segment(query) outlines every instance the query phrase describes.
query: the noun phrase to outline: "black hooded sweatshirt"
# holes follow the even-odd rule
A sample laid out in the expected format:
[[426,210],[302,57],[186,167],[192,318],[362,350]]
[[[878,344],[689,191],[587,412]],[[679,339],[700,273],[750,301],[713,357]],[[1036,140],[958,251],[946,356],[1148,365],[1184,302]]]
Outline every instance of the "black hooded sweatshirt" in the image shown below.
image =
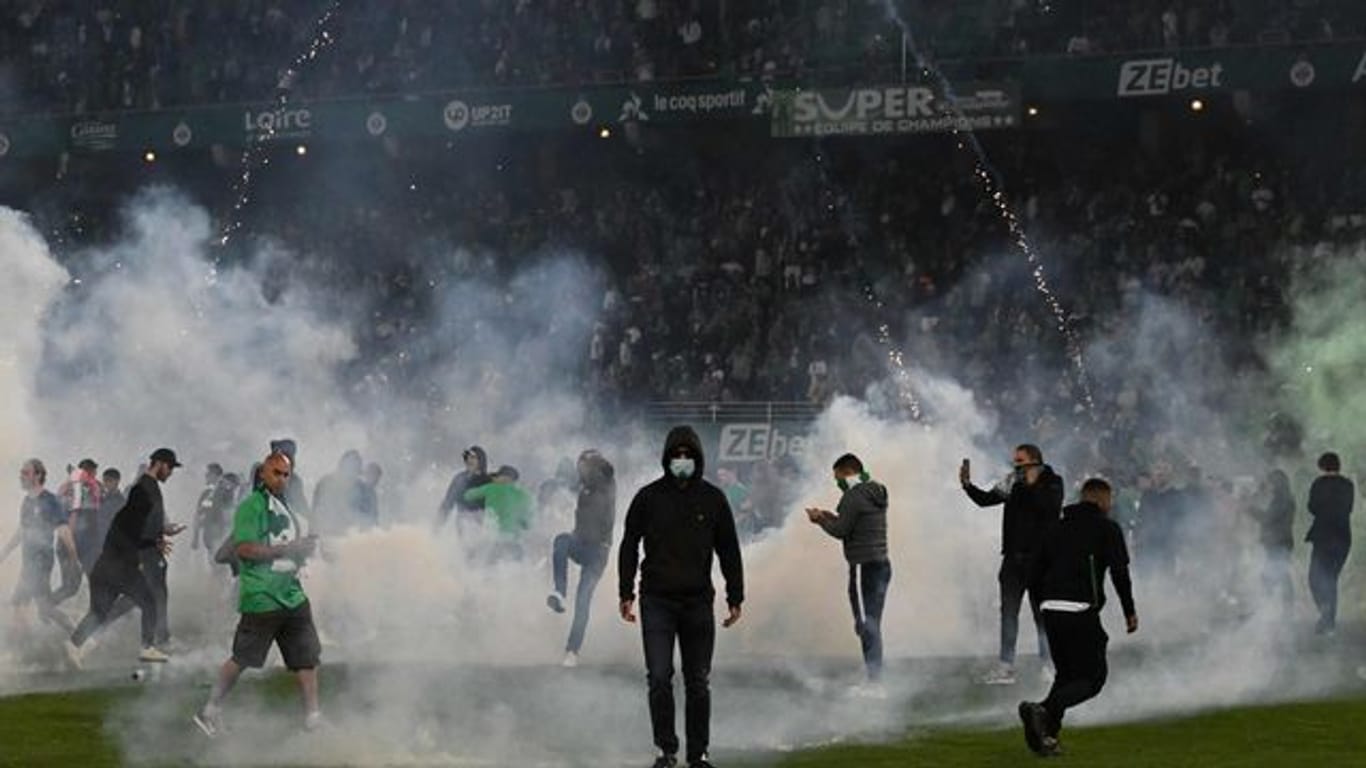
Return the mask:
[[[718,557],[726,585],[727,605],[740,606],[744,598],[743,571],[739,542],[731,509],[723,492],[703,478],[704,458],[700,439],[690,427],[672,428],[667,437],[662,459],[665,475],[639,490],[628,508],[623,539],[619,552],[619,595],[622,601],[634,599],[639,547],[644,541],[644,559],[640,566],[642,594],[671,598],[714,597],[712,578],[713,553]],[[677,480],[668,472],[669,456],[679,446],[689,446],[697,457],[693,477],[686,481]]]
[[1028,584],[1041,601],[1062,600],[1088,604],[1091,610],[1099,612],[1105,603],[1104,577],[1109,571],[1126,617],[1136,615],[1131,582],[1128,570],[1129,557],[1121,528],[1098,506],[1088,501],[1067,506],[1062,512],[1062,519],[1052,527],[1035,556]]
[[586,460],[587,464],[581,480],[575,511],[574,538],[610,548],[611,537],[615,521],[616,499],[616,488],[613,465],[599,455]]
[[964,491],[980,508],[1004,504],[1002,524],[1002,553],[1006,555],[1027,555],[1035,553],[1039,549],[1046,531],[1059,520],[1064,494],[1063,479],[1046,464],[1035,483],[1029,486],[1022,480],[1015,481],[1006,495],[998,488],[983,490],[969,483],[963,485]]
[[443,521],[454,508],[462,512],[471,513],[484,510],[484,500],[468,501],[464,498],[466,491],[489,484],[493,480],[488,473],[488,460],[486,452],[480,446],[473,446],[469,450],[475,454],[479,463],[479,470],[476,474],[464,469],[454,476],[449,485],[439,509]]

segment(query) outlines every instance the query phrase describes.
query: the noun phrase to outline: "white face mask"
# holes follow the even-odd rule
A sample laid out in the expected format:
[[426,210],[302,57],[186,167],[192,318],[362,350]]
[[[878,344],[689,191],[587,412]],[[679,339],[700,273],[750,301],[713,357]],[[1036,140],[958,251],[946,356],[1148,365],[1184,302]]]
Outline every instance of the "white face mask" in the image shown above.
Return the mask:
[[687,479],[691,477],[695,470],[695,461],[690,458],[672,458],[669,463],[670,472],[675,477],[681,479]]

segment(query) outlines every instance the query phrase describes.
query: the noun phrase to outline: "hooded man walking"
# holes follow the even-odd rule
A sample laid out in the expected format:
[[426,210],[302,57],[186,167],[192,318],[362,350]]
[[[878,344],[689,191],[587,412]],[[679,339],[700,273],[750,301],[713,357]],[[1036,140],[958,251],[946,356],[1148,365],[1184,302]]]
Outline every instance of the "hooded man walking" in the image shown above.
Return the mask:
[[831,536],[842,541],[845,557],[849,565],[848,593],[855,622],[855,632],[860,641],[867,674],[867,685],[858,688],[855,693],[877,698],[885,695],[880,685],[883,656],[881,620],[892,571],[888,555],[887,536],[888,493],[884,486],[872,480],[861,461],[854,454],[845,454],[835,462],[833,469],[837,486],[843,493],[835,512],[816,508],[806,510],[809,519]]
[[[733,516],[723,491],[702,478],[705,465],[700,439],[691,427],[679,426],[668,432],[662,458],[664,476],[639,490],[629,506],[619,556],[620,615],[626,622],[635,623],[636,574],[640,566],[640,611],[654,742],[660,751],[653,768],[674,768],[680,743],[676,731],[672,681],[675,642],[680,651],[686,696],[687,765],[691,768],[712,768],[708,760],[710,709],[709,676],[715,641],[714,590],[711,576],[714,553],[719,561],[725,581],[728,613],[722,627],[730,627],[740,620],[744,593],[742,559]],[[643,564],[638,561],[641,543],[645,544]]]
[[577,472],[580,484],[574,516],[574,531],[557,535],[552,544],[552,568],[554,589],[547,598],[547,605],[557,613],[565,612],[570,560],[581,565],[575,599],[573,615],[563,666],[577,667],[579,652],[583,643],[593,594],[607,564],[616,513],[616,486],[613,466],[598,451],[589,449],[578,457]]

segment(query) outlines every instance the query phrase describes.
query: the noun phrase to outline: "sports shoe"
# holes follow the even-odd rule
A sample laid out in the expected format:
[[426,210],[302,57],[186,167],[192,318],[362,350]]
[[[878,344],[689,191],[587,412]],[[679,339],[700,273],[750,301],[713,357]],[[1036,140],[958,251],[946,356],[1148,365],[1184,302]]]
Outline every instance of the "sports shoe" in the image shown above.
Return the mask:
[[1013,685],[1017,682],[1014,666],[1009,664],[1001,663],[981,678],[982,683],[988,685]]
[[849,693],[850,697],[872,700],[886,700],[888,696],[886,689],[881,683],[869,681],[850,688]]
[[192,721],[206,737],[212,739],[217,737],[221,731],[221,720],[217,709],[207,705],[202,708],[192,717]]
[[705,755],[703,757],[690,761],[687,768],[716,768],[708,759]]
[[546,599],[546,603],[549,608],[556,613],[564,614],[565,610],[563,599],[557,592],[551,592]]
[[661,755],[656,758],[651,767],[652,768],[676,768],[677,764],[677,758],[673,755]]
[[578,654],[573,651],[568,651],[565,656],[561,664],[562,667],[567,668],[575,668],[578,666],[579,662]]
[[1046,737],[1048,716],[1046,710],[1039,704],[1022,700],[1018,707],[1018,713],[1023,726],[1026,743],[1029,749],[1036,754],[1044,754],[1044,741]]
[[1038,754],[1043,757],[1053,757],[1062,756],[1062,751],[1057,736],[1045,735],[1041,739],[1041,746]]
[[323,717],[321,711],[314,711],[307,714],[305,719],[304,726],[305,730],[311,732],[316,731],[325,726],[326,722]]
[[1056,674],[1053,665],[1045,660],[1039,671],[1040,682],[1045,686],[1051,687],[1055,679]]
[[142,649],[137,659],[142,662],[155,663],[165,663],[170,661],[171,657],[154,646],[147,646]]
[[83,666],[83,652],[81,648],[77,646],[69,639],[64,641],[63,648],[67,662],[75,670],[81,670]]

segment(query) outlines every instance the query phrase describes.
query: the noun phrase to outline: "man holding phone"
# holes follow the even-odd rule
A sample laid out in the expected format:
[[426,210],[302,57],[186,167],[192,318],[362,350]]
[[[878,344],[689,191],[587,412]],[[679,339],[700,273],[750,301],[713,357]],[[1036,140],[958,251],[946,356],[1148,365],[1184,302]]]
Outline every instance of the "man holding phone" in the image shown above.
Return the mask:
[[305,727],[311,731],[321,724],[317,672],[321,649],[309,602],[298,578],[299,570],[316,549],[317,537],[309,533],[306,518],[292,510],[286,501],[293,464],[285,453],[274,452],[260,465],[260,485],[239,504],[234,517],[232,541],[240,565],[239,588],[240,620],[234,638],[231,657],[223,664],[207,703],[193,716],[193,723],[211,739],[219,734],[221,703],[245,669],[263,666],[272,643],[277,644],[286,667],[295,674],[306,712]]
[[1016,682],[1015,661],[1019,614],[1024,595],[1028,590],[1032,612],[1037,632],[1040,657],[1046,661],[1049,653],[1040,610],[1040,598],[1027,586],[1034,558],[1048,531],[1059,520],[1064,493],[1063,479],[1044,463],[1040,447],[1030,444],[1020,444],[1014,451],[1012,472],[990,489],[980,489],[971,482],[970,463],[965,458],[960,469],[960,483],[970,499],[980,507],[1004,505],[1002,528],[1002,562],[998,577],[1000,588],[1000,646],[998,666],[982,680],[990,685],[1011,685]]

